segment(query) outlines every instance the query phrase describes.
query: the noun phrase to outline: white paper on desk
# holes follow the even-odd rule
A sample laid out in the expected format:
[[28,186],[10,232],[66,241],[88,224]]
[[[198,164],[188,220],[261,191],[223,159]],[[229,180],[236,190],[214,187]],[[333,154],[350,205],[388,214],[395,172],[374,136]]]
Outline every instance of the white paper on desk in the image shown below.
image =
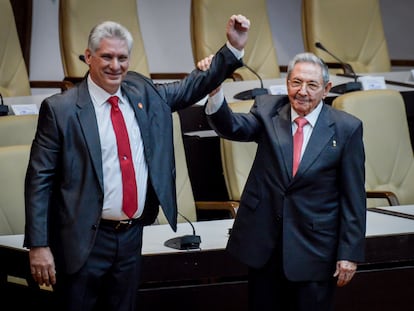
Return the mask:
[[386,88],[385,80],[383,76],[362,76],[364,77],[359,77],[358,81],[359,80],[361,82],[363,90],[383,89],[387,89]]
[[413,82],[414,82],[414,70],[413,68],[410,72],[409,78],[408,81]]
[[269,87],[270,93],[270,94],[275,95],[287,95],[287,88],[285,84],[281,84],[279,85],[272,85]]
[[38,108],[36,104],[22,104],[20,105],[11,105],[11,107],[15,115],[24,115],[37,114],[39,113]]

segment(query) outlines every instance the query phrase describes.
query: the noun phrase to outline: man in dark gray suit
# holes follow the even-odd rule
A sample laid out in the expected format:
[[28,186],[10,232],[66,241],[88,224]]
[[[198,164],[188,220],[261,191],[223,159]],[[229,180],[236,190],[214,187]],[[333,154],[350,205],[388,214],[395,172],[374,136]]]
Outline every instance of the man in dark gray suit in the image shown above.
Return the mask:
[[[331,87],[328,69],[321,59],[308,52],[296,56],[288,65],[287,82],[288,96],[265,95],[257,97],[249,113],[233,113],[225,102],[222,91],[213,92],[206,107],[209,122],[219,135],[230,140],[257,142],[257,152],[241,198],[240,205],[227,248],[230,253],[249,266],[249,298],[250,310],[290,310],[313,311],[332,310],[335,285],[342,286],[348,283],[356,271],[357,263],[363,261],[366,221],[366,207],[364,153],[362,137],[363,128],[360,120],[344,112],[334,109],[323,102]],[[298,116],[304,119],[302,142],[297,158],[299,163],[296,173],[294,169],[294,137],[298,126],[295,121]],[[198,65],[202,69],[208,68],[208,59]]]
[[[128,30],[121,25],[108,21],[94,27],[90,33],[85,58],[90,73],[80,84],[64,93],[47,98],[41,105],[37,130],[32,146],[25,187],[26,216],[25,247],[29,248],[30,268],[36,282],[40,284],[53,285],[59,301],[59,310],[91,311],[102,298],[106,310],[136,310],[136,299],[139,282],[143,226],[153,223],[161,206],[172,228],[176,230],[177,216],[172,118],[171,113],[195,103],[230,76],[233,71],[242,65],[241,59],[247,39],[249,20],[243,16],[237,15],[231,17],[227,25],[227,44],[218,51],[210,70],[206,71],[195,70],[184,80],[173,83],[156,85],[149,79],[137,73],[128,72],[132,38]],[[136,200],[131,212],[124,212],[123,205],[132,201],[123,199],[124,191],[131,183],[135,185],[127,193]],[[127,129],[118,137],[116,129],[119,125],[119,109]],[[120,140],[129,141],[128,152],[119,154]],[[134,170],[125,173],[120,167],[127,162],[130,169],[132,161]],[[118,96],[118,106],[111,107],[109,103],[112,96]],[[112,124],[112,108],[118,116],[116,126]],[[123,184],[123,179],[127,174],[130,179]]]

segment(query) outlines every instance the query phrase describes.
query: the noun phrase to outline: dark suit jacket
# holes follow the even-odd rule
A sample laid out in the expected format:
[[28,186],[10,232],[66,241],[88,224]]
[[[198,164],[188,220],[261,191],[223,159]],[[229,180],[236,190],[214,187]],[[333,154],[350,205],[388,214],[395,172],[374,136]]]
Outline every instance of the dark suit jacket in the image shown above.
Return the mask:
[[287,96],[277,96],[265,95],[257,98],[249,114],[233,114],[225,103],[219,111],[209,117],[210,123],[219,135],[229,139],[243,141],[256,141],[258,145],[257,153],[243,192],[237,215],[227,249],[241,261],[254,268],[260,268],[268,261],[273,251],[282,243],[283,263],[286,276],[292,281],[321,280],[332,277],[337,260],[363,261],[364,252],[366,210],[365,177],[364,162],[365,158],[362,137],[362,124],[360,120],[346,113],[324,104],[302,159],[296,175],[292,178],[293,144],[291,125],[290,105]]
[[[32,147],[25,185],[26,225],[24,246],[28,247],[41,246],[51,246],[57,266],[69,273],[75,272],[83,265],[94,243],[97,227],[100,221],[104,196],[102,162],[99,134],[94,109],[86,84],[84,80],[80,85],[63,93],[45,99],[41,106],[37,131]],[[195,103],[215,88],[235,70],[242,65],[225,45],[215,56],[210,70],[205,72],[195,70],[183,81],[161,85],[154,85],[151,80],[139,74],[129,72],[121,86],[123,93],[127,95],[134,110],[141,132],[144,148],[144,152],[149,171],[147,200],[142,221],[146,224],[153,223],[158,213],[158,206],[161,206],[172,228],[176,231],[177,215],[172,124],[172,112]]]

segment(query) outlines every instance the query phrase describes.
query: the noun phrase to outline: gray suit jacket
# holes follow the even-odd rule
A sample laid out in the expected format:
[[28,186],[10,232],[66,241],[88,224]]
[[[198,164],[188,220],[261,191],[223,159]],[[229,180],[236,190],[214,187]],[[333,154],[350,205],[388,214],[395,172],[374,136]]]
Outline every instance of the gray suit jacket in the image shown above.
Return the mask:
[[277,96],[265,95],[257,98],[249,114],[234,114],[225,103],[219,111],[209,117],[210,124],[223,137],[234,140],[245,141],[256,141],[258,145],[256,156],[242,195],[239,208],[227,249],[241,261],[252,267],[258,268],[263,266],[269,259],[274,250],[282,247],[284,272],[292,281],[321,280],[332,277],[337,260],[363,261],[364,251],[366,212],[365,174],[364,163],[365,159],[362,138],[362,122],[350,115],[324,104],[302,159],[296,175],[292,178],[293,142],[291,126],[290,105],[287,96]]
[[[51,246],[57,266],[69,273],[75,272],[83,265],[93,245],[101,216],[104,194],[101,150],[97,124],[93,106],[85,80],[80,85],[62,94],[52,96],[44,100],[40,109],[37,131],[32,147],[25,185],[26,222],[24,247]],[[134,110],[140,129],[144,146],[144,153],[149,172],[146,204],[142,220],[145,225],[153,222],[158,213],[158,206],[161,206],[172,228],[176,231],[177,215],[175,180],[175,170],[171,113],[195,103],[215,88],[235,70],[242,65],[225,45],[215,56],[210,70],[205,72],[194,70],[184,81],[157,85],[140,74],[129,72],[121,86],[123,93],[127,95]]]

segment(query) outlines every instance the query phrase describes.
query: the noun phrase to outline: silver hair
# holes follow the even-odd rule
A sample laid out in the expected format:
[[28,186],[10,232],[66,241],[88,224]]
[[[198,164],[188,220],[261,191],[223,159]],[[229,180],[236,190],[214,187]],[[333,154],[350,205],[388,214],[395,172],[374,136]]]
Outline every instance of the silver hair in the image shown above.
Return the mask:
[[128,47],[128,53],[130,54],[132,49],[133,43],[133,39],[131,33],[125,27],[118,23],[111,21],[105,21],[93,27],[89,35],[88,40],[88,48],[92,53],[96,52],[100,45],[102,39],[109,38],[117,38],[126,42]]
[[300,53],[298,54],[289,62],[287,72],[287,78],[289,79],[292,71],[294,67],[297,63],[310,63],[318,65],[322,69],[322,73],[323,83],[325,86],[329,81],[329,73],[328,68],[324,61],[312,53],[304,52],[306,53]]

